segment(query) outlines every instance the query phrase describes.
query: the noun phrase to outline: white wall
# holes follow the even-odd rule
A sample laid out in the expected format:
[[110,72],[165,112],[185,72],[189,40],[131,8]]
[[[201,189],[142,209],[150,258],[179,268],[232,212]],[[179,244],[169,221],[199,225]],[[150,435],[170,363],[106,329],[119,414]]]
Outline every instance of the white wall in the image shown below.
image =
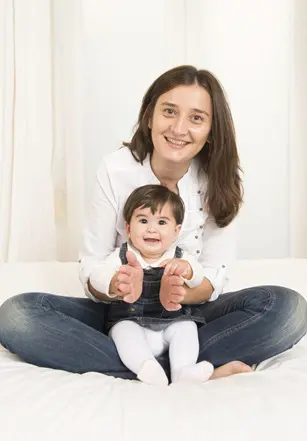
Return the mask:
[[150,2],[139,0],[121,0],[112,3],[107,0],[85,0],[83,4],[84,49],[84,135],[86,186],[86,197],[88,198],[95,170],[102,155],[120,147],[122,141],[129,141],[138,116],[141,100],[146,90],[158,75],[184,61],[184,0],[157,0]]
[[[296,221],[292,219],[289,213],[293,192],[290,185],[290,142],[295,124],[290,118],[291,91],[293,86],[291,65],[293,61],[293,13],[297,0],[279,0],[278,7],[275,0],[259,0],[255,2],[243,0],[157,0],[148,3],[141,0],[119,1],[112,4],[106,0],[85,0],[83,4],[84,26],[84,133],[86,193],[88,199],[95,169],[102,155],[119,147],[122,140],[130,140],[132,128],[136,121],[141,99],[149,85],[159,74],[174,66],[187,63],[211,70],[219,77],[229,97],[237,131],[240,156],[245,174],[245,204],[240,215],[239,258],[284,257],[290,255],[290,229]],[[298,160],[295,154],[291,163]]]

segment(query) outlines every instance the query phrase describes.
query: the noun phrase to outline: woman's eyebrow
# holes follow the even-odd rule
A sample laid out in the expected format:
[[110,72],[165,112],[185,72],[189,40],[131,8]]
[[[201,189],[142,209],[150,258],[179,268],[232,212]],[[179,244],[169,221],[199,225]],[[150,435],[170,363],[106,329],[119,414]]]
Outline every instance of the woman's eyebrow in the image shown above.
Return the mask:
[[[199,109],[195,108],[194,108],[191,110],[197,113],[206,114],[209,118],[209,114],[204,110]],[[177,108],[179,107],[175,104],[170,102],[163,102],[160,104],[169,106],[172,107]]]

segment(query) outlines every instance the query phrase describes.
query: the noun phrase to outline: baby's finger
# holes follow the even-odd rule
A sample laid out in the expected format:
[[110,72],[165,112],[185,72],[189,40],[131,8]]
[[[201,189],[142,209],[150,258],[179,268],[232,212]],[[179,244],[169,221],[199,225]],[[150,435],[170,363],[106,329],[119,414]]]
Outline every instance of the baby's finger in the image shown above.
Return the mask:
[[175,274],[178,276],[183,276],[187,274],[187,271],[185,267],[181,267],[179,264],[176,269]]
[[175,262],[175,263],[172,264],[172,267],[170,273],[171,275],[176,274],[177,274],[180,268],[180,264]]
[[167,259],[163,261],[159,264],[159,267],[165,267],[171,259]]
[[164,273],[165,276],[168,275],[172,266],[172,263],[169,263],[165,266]]

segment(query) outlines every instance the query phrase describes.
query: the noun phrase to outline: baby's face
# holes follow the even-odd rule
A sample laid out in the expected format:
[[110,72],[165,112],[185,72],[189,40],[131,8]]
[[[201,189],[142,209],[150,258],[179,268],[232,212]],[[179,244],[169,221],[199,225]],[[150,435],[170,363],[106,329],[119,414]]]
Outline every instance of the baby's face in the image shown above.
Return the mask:
[[135,248],[140,252],[143,257],[153,259],[157,259],[171,246],[178,236],[181,226],[176,224],[171,205],[167,202],[163,207],[159,208],[153,215],[150,208],[137,208],[133,213],[130,224],[127,227],[127,234],[130,235],[130,240]]

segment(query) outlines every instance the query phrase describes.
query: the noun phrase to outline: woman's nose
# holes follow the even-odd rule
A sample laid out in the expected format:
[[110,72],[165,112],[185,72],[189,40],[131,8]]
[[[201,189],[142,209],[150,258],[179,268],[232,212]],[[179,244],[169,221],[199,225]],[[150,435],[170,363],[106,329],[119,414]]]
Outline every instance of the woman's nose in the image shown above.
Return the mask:
[[178,136],[182,136],[187,134],[188,132],[188,121],[182,116],[173,120],[172,126],[171,129],[174,135]]

